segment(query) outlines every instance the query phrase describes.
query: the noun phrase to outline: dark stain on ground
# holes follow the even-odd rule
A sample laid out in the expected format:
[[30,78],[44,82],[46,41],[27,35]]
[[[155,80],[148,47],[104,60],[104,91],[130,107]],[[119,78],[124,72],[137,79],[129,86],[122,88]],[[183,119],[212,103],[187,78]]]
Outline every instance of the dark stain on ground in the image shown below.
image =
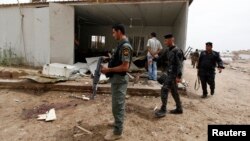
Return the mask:
[[55,108],[55,110],[63,109],[71,107],[73,107],[77,106],[77,105],[82,103],[82,101],[76,100],[71,100],[71,101],[64,103],[53,103],[49,104],[49,102],[47,105],[47,103],[39,105],[40,106],[35,106],[34,108],[28,109],[23,109],[22,112],[21,117],[22,115],[22,119],[26,119],[37,118],[39,114],[44,114],[48,111],[53,108]]

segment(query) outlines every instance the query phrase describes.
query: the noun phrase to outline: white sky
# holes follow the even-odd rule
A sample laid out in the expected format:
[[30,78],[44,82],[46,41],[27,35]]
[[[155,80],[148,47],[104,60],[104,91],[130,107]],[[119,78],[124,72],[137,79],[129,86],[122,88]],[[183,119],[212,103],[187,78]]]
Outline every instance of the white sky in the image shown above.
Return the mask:
[[[213,42],[214,48],[217,51],[250,49],[250,43],[247,41],[250,40],[250,0],[194,0],[189,8],[188,27],[187,42],[187,46],[190,46],[194,48],[203,49],[205,48],[205,42],[209,41]],[[0,0],[0,4],[5,3],[16,3],[17,0]],[[31,0],[18,0],[21,2],[28,2]]]
[[187,46],[192,46],[190,47],[201,49],[205,49],[205,42],[209,41],[213,42],[214,50],[221,51],[229,50],[233,50],[250,49],[250,44],[248,40],[250,40],[250,0],[194,0],[192,4],[189,9],[188,26],[187,42]]

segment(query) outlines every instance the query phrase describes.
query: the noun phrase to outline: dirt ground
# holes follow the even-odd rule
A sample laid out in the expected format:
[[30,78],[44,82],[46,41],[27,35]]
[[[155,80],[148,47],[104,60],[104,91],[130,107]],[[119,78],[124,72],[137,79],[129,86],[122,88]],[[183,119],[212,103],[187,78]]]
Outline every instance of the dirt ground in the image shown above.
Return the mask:
[[[214,96],[210,96],[206,99],[200,99],[202,93],[201,88],[197,91],[193,89],[196,76],[196,71],[190,64],[190,60],[185,61],[185,80],[189,82],[189,86],[187,89],[187,95],[181,95],[181,99],[184,107],[184,114],[178,115],[167,114],[166,117],[159,119],[154,118],[154,109],[156,106],[160,107],[160,97],[142,97],[132,96],[127,99],[125,123],[124,128],[124,135],[121,141],[202,141],[207,140],[207,128],[208,124],[250,124],[250,119],[249,104],[250,98],[249,94],[250,88],[250,71],[245,68],[250,68],[250,61],[246,62],[236,62],[227,67],[221,74],[216,73],[216,88]],[[107,126],[107,122],[112,119],[111,108],[111,99],[110,95],[98,95],[94,101],[84,101],[69,97],[72,94],[81,96],[81,93],[45,91],[11,90],[3,89],[0,92],[0,139],[3,141],[57,141],[102,141],[106,131],[113,128]],[[57,119],[51,122],[39,121],[36,118],[38,114],[42,114],[51,108],[55,108]],[[168,110],[176,108],[173,99],[170,95],[168,105]],[[76,127],[78,125],[94,133],[91,135],[87,134]]]

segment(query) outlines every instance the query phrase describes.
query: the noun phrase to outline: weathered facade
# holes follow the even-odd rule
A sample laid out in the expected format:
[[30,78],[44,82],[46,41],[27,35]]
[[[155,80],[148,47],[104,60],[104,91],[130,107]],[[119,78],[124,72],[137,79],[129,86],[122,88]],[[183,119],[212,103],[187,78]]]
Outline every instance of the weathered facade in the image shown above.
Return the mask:
[[[127,34],[135,50],[136,54],[143,52],[146,48],[146,42],[151,32],[156,32],[159,39],[163,42],[163,35],[167,33],[173,33],[176,38],[176,44],[184,50],[186,45],[186,36],[188,16],[188,8],[193,0],[152,0],[148,1],[136,0],[97,0],[95,1],[88,0],[84,1],[65,2],[49,3],[45,2],[41,3],[33,3],[17,5],[0,5],[0,63],[24,63],[33,66],[42,66],[43,64],[56,62],[61,63],[72,64],[76,61],[84,61],[84,57],[100,55],[104,52],[110,51],[116,44],[113,39],[111,32],[111,26],[115,23],[120,22],[126,24]],[[74,45],[74,36],[79,37],[80,44],[76,53]]]

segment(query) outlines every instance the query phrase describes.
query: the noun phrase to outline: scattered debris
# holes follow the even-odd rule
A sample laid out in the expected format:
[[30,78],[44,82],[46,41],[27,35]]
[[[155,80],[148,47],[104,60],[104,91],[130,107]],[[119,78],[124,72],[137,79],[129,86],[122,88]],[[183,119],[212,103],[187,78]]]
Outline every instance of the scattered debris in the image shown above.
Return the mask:
[[51,121],[56,120],[56,118],[55,109],[53,108],[51,109],[50,109],[45,120],[46,121]]
[[41,120],[50,121],[56,120],[56,118],[55,109],[53,108],[51,109],[50,110],[45,113],[47,114],[43,114],[39,115],[38,116],[37,120]]
[[129,76],[130,81],[134,81],[134,79],[136,78],[129,73],[126,74]]
[[47,116],[47,111],[46,114],[44,114],[38,115],[37,121],[38,120],[45,120]]
[[157,105],[156,105],[153,111],[156,111],[158,107]]
[[73,101],[69,101],[65,103],[66,102],[60,103],[54,103],[48,104],[48,103],[33,107],[34,108],[28,109],[24,109],[23,108],[22,113],[21,115],[23,119],[27,119],[36,118],[39,116],[37,115],[43,114],[50,110],[50,109],[55,108],[57,110],[64,109],[70,107],[74,107],[81,103],[82,102],[75,100],[71,100]]
[[86,95],[79,96],[73,95],[73,94],[68,97],[71,97],[76,98],[88,101],[89,99],[90,101],[90,98],[85,96]]
[[94,134],[92,132],[78,125],[76,127],[85,132],[88,134]]
[[13,100],[16,102],[20,102],[20,100],[16,99]]
[[125,98],[128,99],[130,98],[130,95],[126,95]]

